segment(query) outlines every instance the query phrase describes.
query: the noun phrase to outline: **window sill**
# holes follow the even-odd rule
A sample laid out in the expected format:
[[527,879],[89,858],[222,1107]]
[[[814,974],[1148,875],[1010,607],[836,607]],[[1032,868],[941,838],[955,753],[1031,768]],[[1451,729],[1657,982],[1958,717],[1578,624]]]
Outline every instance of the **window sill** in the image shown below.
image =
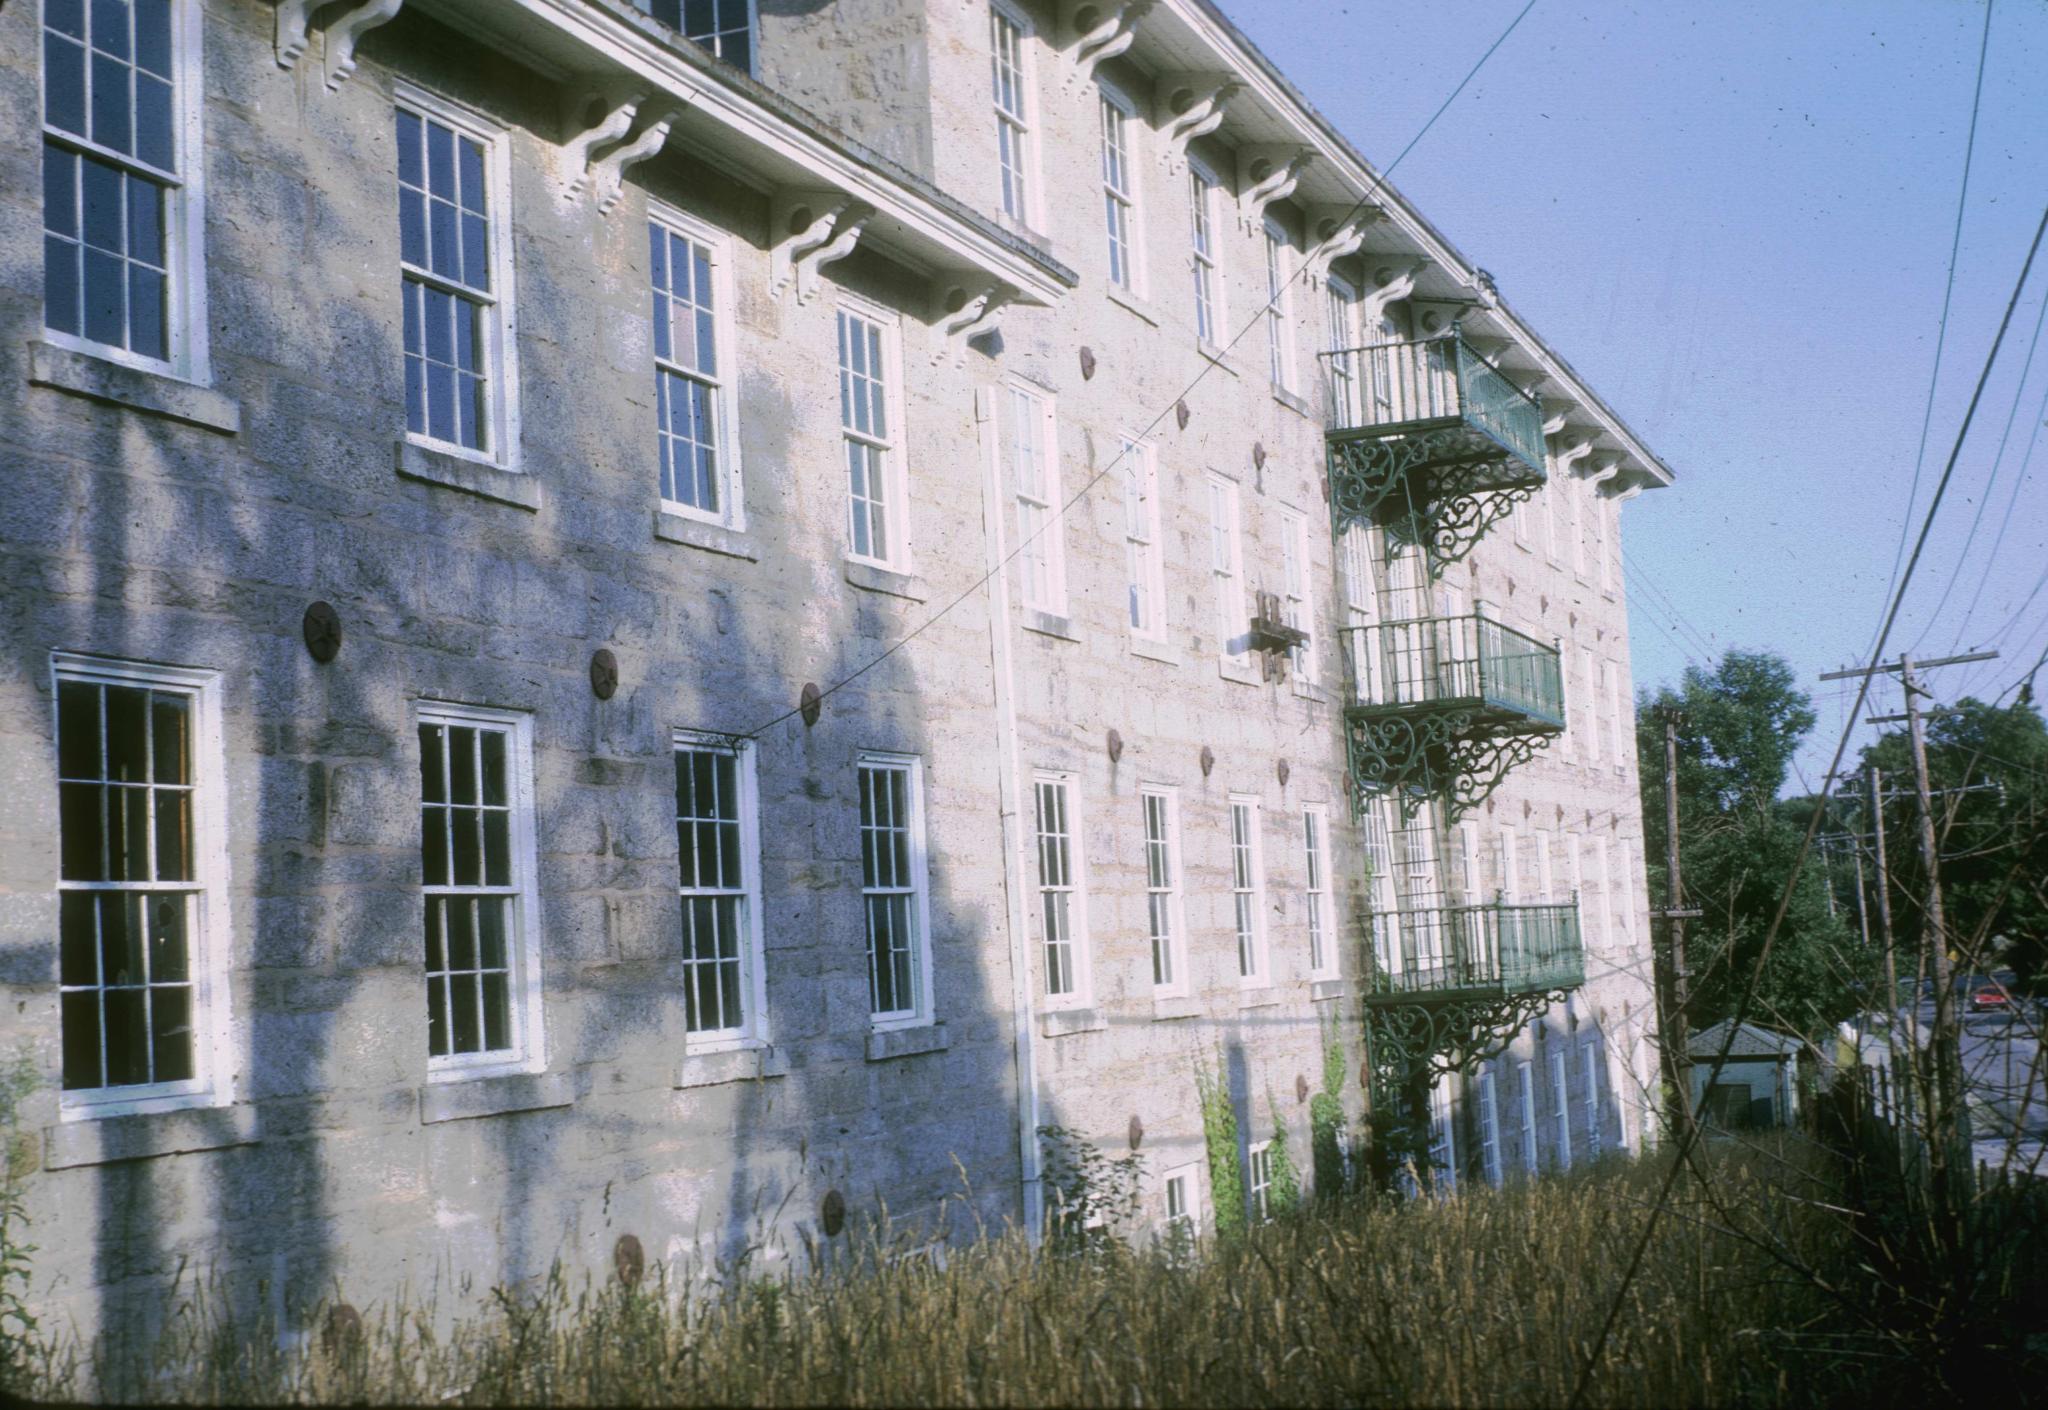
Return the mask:
[[93,354],[38,340],[30,342],[29,383],[70,394],[122,406],[229,435],[238,434],[242,426],[239,403],[213,389],[164,373],[130,366]]
[[51,1170],[109,1164],[176,1154],[253,1145],[259,1140],[255,1107],[242,1105],[226,1107],[195,1107],[144,1114],[78,1118],[44,1131],[44,1169]]
[[1197,353],[1210,366],[1234,378],[1239,378],[1240,374],[1237,368],[1228,358],[1224,350],[1212,344],[1197,341]]
[[909,1027],[870,1030],[866,1038],[866,1061],[877,1062],[946,1051],[950,1048],[950,1036],[945,1023],[928,1023]]
[[1173,1021],[1204,1016],[1205,1009],[1200,1000],[1184,995],[1167,995],[1154,997],[1152,1017],[1153,1021]]
[[1296,680],[1292,685],[1292,692],[1295,697],[1316,704],[1330,704],[1331,695],[1327,690],[1311,682]]
[[1021,611],[1021,624],[1026,630],[1065,641],[1078,642],[1079,637],[1071,617],[1046,612],[1036,608],[1024,607]]
[[1343,998],[1345,994],[1345,982],[1340,978],[1311,979],[1310,996],[1313,1003]]
[[445,451],[433,449],[404,437],[397,442],[396,469],[401,477],[458,491],[530,511],[537,511],[542,503],[539,482],[530,476]]
[[687,1055],[679,1066],[672,1083],[675,1089],[699,1088],[746,1081],[756,1081],[785,1076],[790,1071],[787,1056],[768,1044],[752,1043],[738,1048]]
[[1110,299],[1152,327],[1157,328],[1160,323],[1158,315],[1147,302],[1122,286],[1114,283],[1105,283],[1105,289]]
[[1149,660],[1176,667],[1181,664],[1181,658],[1169,644],[1140,637],[1133,636],[1130,640],[1130,649],[1132,654]]
[[683,545],[712,553],[750,561],[758,561],[759,551],[753,538],[743,532],[666,510],[657,510],[654,516],[654,535],[659,540]]
[[1249,985],[1241,991],[1239,998],[1239,1009],[1245,1010],[1277,1006],[1283,1002],[1282,995],[1268,983],[1262,981],[1254,987]]
[[1248,666],[1240,666],[1227,657],[1219,658],[1219,675],[1223,680],[1236,684],[1256,687],[1264,684],[1259,672]]
[[859,589],[893,596],[921,604],[929,599],[929,586],[921,577],[850,558],[843,561],[843,577],[848,584]]
[[1109,1021],[1097,1008],[1080,1008],[1044,1010],[1039,1016],[1042,1036],[1053,1038],[1106,1030]]
[[1315,423],[1319,429],[1323,427],[1323,421],[1315,412],[1306,399],[1279,384],[1270,384],[1270,389],[1273,399],[1282,406]]
[[420,1118],[423,1125],[528,1111],[569,1107],[574,1101],[573,1085],[569,1074],[519,1073],[471,1078],[453,1078],[428,1083],[420,1089]]

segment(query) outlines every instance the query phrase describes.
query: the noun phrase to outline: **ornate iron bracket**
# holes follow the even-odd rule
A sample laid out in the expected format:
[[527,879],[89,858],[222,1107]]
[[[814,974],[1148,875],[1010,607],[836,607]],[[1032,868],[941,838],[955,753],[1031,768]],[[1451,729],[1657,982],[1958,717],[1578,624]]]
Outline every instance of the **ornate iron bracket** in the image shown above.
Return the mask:
[[1493,994],[1368,1005],[1366,1018],[1369,1055],[1376,1101],[1398,1098],[1411,1084],[1467,1070],[1504,1050],[1523,1026],[1568,995],[1569,989],[1555,988],[1512,994]]
[[1557,731],[1532,725],[1524,731],[1482,715],[1477,709],[1413,707],[1380,715],[1352,716],[1347,731],[1347,760],[1357,799],[1390,793],[1398,803],[1406,824],[1432,799],[1444,802],[1448,821],[1453,822],[1485,801],[1510,770],[1528,761]]
[[1491,527],[1532,496],[1544,481],[1543,473],[1460,420],[1385,436],[1333,439],[1329,446],[1330,489],[1335,531],[1340,534],[1354,520],[1387,526],[1390,539],[1425,547],[1433,579],[1449,564],[1467,556]]

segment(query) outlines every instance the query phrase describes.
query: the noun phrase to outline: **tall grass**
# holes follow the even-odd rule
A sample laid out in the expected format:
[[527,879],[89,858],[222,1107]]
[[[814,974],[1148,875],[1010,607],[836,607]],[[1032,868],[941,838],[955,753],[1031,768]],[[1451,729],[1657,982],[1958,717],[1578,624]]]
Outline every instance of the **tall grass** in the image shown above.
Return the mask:
[[[470,1404],[1201,1405],[1553,1405],[1568,1402],[1661,1174],[1655,1163],[1612,1163],[1564,1178],[1404,1204],[1373,1197],[1312,1206],[1190,1255],[1100,1243],[1077,1252],[1035,1250],[1012,1231],[934,1257],[879,1226],[838,1251],[838,1272],[761,1279],[740,1266],[686,1290],[654,1275],[640,1288],[573,1286],[560,1275],[524,1296],[501,1293],[490,1310],[439,1336],[419,1308],[374,1308],[358,1334],[335,1326],[287,1354],[267,1328],[240,1329],[195,1297],[182,1306],[139,1379],[116,1374],[116,1347],[70,1348],[87,1380],[67,1380],[63,1355],[46,1357],[30,1396],[95,1391],[193,1402],[351,1401]],[[1706,1152],[1658,1226],[1613,1338],[1586,1387],[1589,1405],[1915,1402],[1965,1389],[1925,1342],[1887,1324],[1856,1217],[1839,1207],[1830,1169],[1798,1141]],[[2042,1315],[2038,1301],[2005,1337],[2011,1370],[2024,1366],[2024,1319]],[[2045,1292],[2038,1266],[2003,1294],[2024,1299]],[[2012,1254],[2039,1261],[2044,1244],[2037,1226]]]

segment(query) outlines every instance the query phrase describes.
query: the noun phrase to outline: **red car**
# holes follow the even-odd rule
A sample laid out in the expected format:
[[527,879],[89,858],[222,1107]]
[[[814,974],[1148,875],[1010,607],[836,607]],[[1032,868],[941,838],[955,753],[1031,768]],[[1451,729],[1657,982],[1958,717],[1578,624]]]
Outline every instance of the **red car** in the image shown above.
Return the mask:
[[2010,1011],[2010,998],[2003,989],[1995,986],[1987,986],[1976,990],[1971,993],[1967,1002],[1967,1008],[1970,1013],[1983,1013],[1990,1012],[2005,1013]]

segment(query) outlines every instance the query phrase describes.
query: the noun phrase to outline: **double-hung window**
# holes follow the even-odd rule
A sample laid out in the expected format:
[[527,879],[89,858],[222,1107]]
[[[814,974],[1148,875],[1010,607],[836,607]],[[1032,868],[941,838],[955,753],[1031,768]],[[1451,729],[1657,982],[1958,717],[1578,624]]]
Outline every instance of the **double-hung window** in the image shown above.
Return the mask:
[[454,706],[422,705],[419,716],[422,845],[429,1070],[536,1064],[540,1058],[539,1008],[530,718],[524,715]]
[[1549,1057],[1555,1127],[1555,1159],[1557,1168],[1566,1169],[1572,1165],[1571,1125],[1569,1107],[1569,1090],[1567,1070],[1567,1053],[1561,1045],[1552,1050]]
[[[1596,835],[1593,839],[1595,867],[1600,893],[1597,904],[1598,916],[1599,946],[1604,950],[1612,950],[1614,942],[1612,919],[1616,897],[1610,858],[1609,839],[1603,835]],[[1581,924],[1585,925],[1586,903],[1581,899]]]
[[1132,636],[1155,642],[1163,641],[1166,636],[1164,570],[1159,488],[1156,459],[1151,444],[1124,437],[1120,448],[1124,496],[1124,530],[1126,549],[1127,613]]
[[1275,218],[1267,216],[1263,227],[1266,288],[1267,298],[1264,311],[1269,347],[1269,371],[1272,385],[1284,389],[1291,388],[1293,380],[1293,352],[1290,322],[1290,292],[1286,252],[1290,242],[1286,229]]
[[1259,1142],[1248,1149],[1248,1176],[1246,1192],[1246,1213],[1251,1223],[1263,1223],[1271,1217],[1271,1195],[1273,1180],[1272,1154],[1269,1142]]
[[930,978],[928,868],[923,813],[921,762],[913,756],[864,754],[858,764],[862,874],[871,1016],[877,1027],[904,1026],[930,1022],[933,1015]]
[[1482,1165],[1485,1177],[1492,1186],[1499,1187],[1503,1182],[1504,1174],[1500,1138],[1499,1116],[1494,1072],[1490,1066],[1481,1069],[1477,1077],[1477,1093]]
[[1245,596],[1239,485],[1234,481],[1213,474],[1208,481],[1210,520],[1210,565],[1220,654],[1225,664],[1239,670],[1248,669],[1249,641],[1249,620]]
[[998,142],[997,152],[1003,214],[1022,226],[1033,226],[1036,198],[1036,165],[1033,157],[1032,106],[1028,43],[1032,30],[1024,16],[1000,0],[992,0],[990,13],[992,95]]
[[1132,148],[1135,108],[1122,95],[1104,87],[1099,92],[1101,171],[1110,284],[1134,293],[1141,289],[1138,269],[1136,173]]
[[1056,616],[1065,614],[1067,601],[1055,413],[1050,399],[1033,390],[1015,384],[1008,389],[1010,467],[1017,509],[1018,563],[1023,605]]
[[1311,976],[1326,976],[1334,972],[1336,959],[1330,931],[1330,899],[1326,860],[1327,811],[1319,806],[1309,806],[1303,812],[1306,921]]
[[508,159],[503,132],[416,90],[402,87],[396,111],[403,340],[408,433],[415,438],[509,466],[516,443],[514,353],[508,249]]
[[1191,260],[1195,322],[1198,339],[1205,345],[1220,347],[1225,340],[1223,286],[1218,263],[1218,183],[1213,173],[1197,161],[1190,160]]
[[223,914],[217,680],[215,673],[129,665],[66,655],[56,661],[59,828],[59,990],[64,1104],[112,1111],[161,1098],[190,1098],[210,1081],[208,1009]]
[[1040,774],[1035,777],[1037,876],[1045,990],[1048,1000],[1075,1005],[1085,1001],[1087,982],[1085,895],[1081,884],[1080,849],[1071,778],[1063,774]]
[[1430,1134],[1428,1154],[1431,1168],[1430,1175],[1433,1190],[1440,1195],[1455,1193],[1457,1182],[1457,1159],[1452,1095],[1448,1079],[1442,1076],[1432,1078],[1429,1088]]
[[1337,426],[1349,426],[1363,424],[1363,407],[1360,398],[1359,368],[1358,299],[1355,289],[1341,277],[1331,274],[1325,280],[1328,353],[1326,361],[1331,407]]
[[1522,1163],[1525,1171],[1532,1174],[1538,1170],[1537,1132],[1532,1062],[1526,1060],[1516,1062],[1517,1095]]
[[761,954],[758,814],[752,743],[735,747],[703,737],[679,733],[673,745],[686,1026],[693,1048],[762,1037],[763,981]]
[[1289,648],[1289,658],[1296,692],[1311,693],[1318,669],[1317,644],[1309,592],[1310,543],[1306,516],[1291,510],[1282,510],[1279,517],[1282,540],[1282,613],[1285,624],[1308,633],[1306,640]]
[[635,7],[675,29],[720,60],[745,73],[753,75],[756,44],[756,0],[633,0]]
[[1589,1159],[1597,1159],[1602,1151],[1601,1090],[1600,1074],[1601,1060],[1600,1041],[1597,1035],[1582,1046],[1582,1070],[1587,1121],[1586,1134],[1586,1147]]
[[1168,789],[1146,788],[1140,792],[1146,872],[1147,916],[1154,989],[1171,994],[1186,988],[1177,797]]
[[42,130],[44,326],[58,342],[201,381],[207,376],[201,270],[198,136],[199,16],[196,0],[45,0],[42,8],[43,106]]
[[670,210],[658,207],[649,224],[650,273],[655,370],[660,497],[664,510],[742,528],[744,515],[738,472],[735,381],[731,353],[728,243],[723,236]]
[[1589,647],[1582,652],[1582,700],[1586,708],[1583,713],[1587,728],[1584,759],[1587,763],[1597,765],[1602,752],[1601,735],[1601,712],[1599,662]]
[[837,314],[840,401],[849,490],[849,555],[893,568],[908,560],[902,532],[907,518],[897,440],[895,401],[896,327],[877,315],[843,306]]
[[1190,1165],[1168,1172],[1164,1179],[1165,1231],[1168,1237],[1190,1241],[1199,1234],[1199,1212],[1197,1204],[1199,1185],[1199,1166]]
[[1241,981],[1250,986],[1270,983],[1264,924],[1264,880],[1260,841],[1260,803],[1256,798],[1233,796],[1229,802],[1231,872],[1234,928]]

